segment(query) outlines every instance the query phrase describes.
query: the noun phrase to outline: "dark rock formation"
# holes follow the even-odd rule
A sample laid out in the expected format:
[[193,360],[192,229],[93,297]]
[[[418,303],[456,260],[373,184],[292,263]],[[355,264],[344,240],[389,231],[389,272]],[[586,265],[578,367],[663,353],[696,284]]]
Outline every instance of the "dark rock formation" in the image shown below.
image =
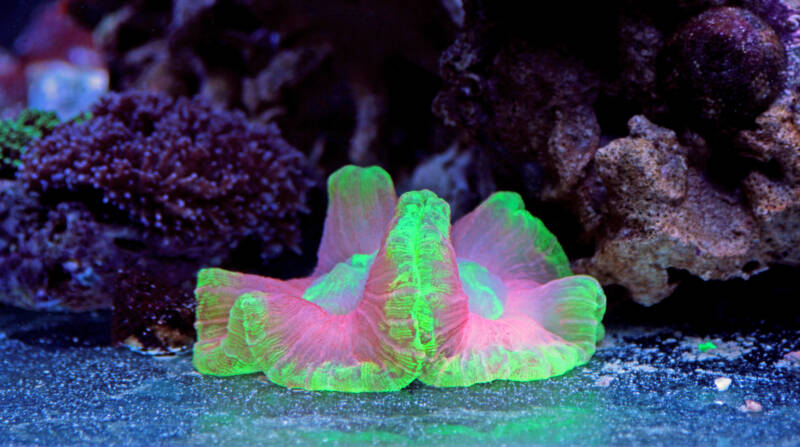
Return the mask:
[[674,114],[682,114],[684,119],[701,121],[705,124],[720,128],[746,126],[774,100],[783,88],[786,62],[784,46],[776,32],[754,13],[742,8],[722,7],[708,10],[693,18],[671,37],[663,51],[661,65],[664,94]]
[[[747,278],[774,265],[797,263],[798,175],[792,148],[798,147],[798,111],[794,91],[800,83],[797,19],[799,8],[789,0],[725,0],[522,2],[449,1],[435,2],[292,2],[280,0],[124,1],[67,0],[64,5],[94,30],[118,89],[143,88],[175,96],[198,94],[216,106],[242,110],[250,120],[278,123],[286,140],[303,151],[322,174],[346,162],[381,163],[392,172],[401,188],[430,187],[453,202],[457,212],[493,188],[521,191],[528,205],[559,237],[577,269],[595,274],[606,284],[622,285],[636,301],[650,305],[668,296],[684,278],[720,279]],[[171,248],[181,246],[177,234],[204,233],[226,214],[215,213],[194,232],[191,208],[182,212],[172,199],[149,201],[145,209],[159,209],[162,221],[125,201],[123,188],[122,194],[107,199],[157,242],[169,239]],[[116,223],[119,216],[104,208],[105,218]]]
[[115,289],[112,316],[112,343],[119,345],[123,345],[140,352],[158,354],[179,352],[191,345],[195,339],[194,320],[195,302],[191,292],[182,287],[177,287],[161,280],[158,276],[138,271],[134,268],[122,269]]
[[523,190],[530,207],[559,235],[577,270],[596,275],[605,285],[621,285],[634,300],[649,305],[666,298],[685,277],[712,279],[747,278],[778,263],[798,263],[795,194],[792,147],[799,147],[795,136],[800,122],[792,89],[797,67],[790,5],[781,1],[721,1],[632,2],[621,0],[597,5],[580,1],[570,6],[464,2],[466,26],[440,59],[445,86],[434,101],[434,109],[445,122],[488,153],[499,188]]
[[377,163],[407,171],[436,144],[438,124],[430,112],[430,102],[441,84],[436,72],[436,60],[452,36],[460,11],[457,4],[444,6],[438,2],[415,1],[370,1],[354,3],[349,1],[227,0],[120,1],[68,0],[69,10],[95,29],[98,46],[102,48],[111,71],[113,90],[144,89],[176,96],[201,95],[219,107],[242,109],[252,118],[278,122],[288,142],[311,156],[328,174],[346,162]]

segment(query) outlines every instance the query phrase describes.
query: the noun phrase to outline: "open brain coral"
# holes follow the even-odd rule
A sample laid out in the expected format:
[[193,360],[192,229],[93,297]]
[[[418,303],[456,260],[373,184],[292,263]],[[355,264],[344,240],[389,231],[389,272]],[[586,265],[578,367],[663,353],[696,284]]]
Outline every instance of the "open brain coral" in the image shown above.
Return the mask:
[[283,282],[274,279],[210,269],[200,271],[197,292],[197,343],[194,349],[194,365],[202,374],[229,375],[264,371],[272,381],[285,386],[319,390],[364,391],[393,390],[403,388],[418,376],[426,348],[432,344],[432,323],[427,303],[430,294],[449,293],[448,284],[431,275],[445,270],[446,242],[449,235],[449,210],[447,204],[429,192],[408,193],[397,202],[391,178],[379,168],[363,169],[348,166],[329,178],[329,206],[316,269],[311,277]]
[[281,138],[277,127],[251,124],[240,114],[216,110],[201,101],[182,98],[175,100],[162,95],[139,93],[109,94],[92,109],[92,120],[60,127],[48,137],[36,142],[24,155],[20,177],[29,189],[42,193],[67,193],[84,199],[100,194],[102,203],[112,205],[131,219],[174,245],[216,244],[223,247],[248,234],[258,234],[275,253],[282,246],[296,246],[300,238],[296,216],[305,210],[305,194],[311,184],[303,169],[304,157]]
[[204,374],[231,375],[264,371],[270,380],[285,386],[319,390],[358,391],[387,391],[400,389],[416,378],[435,386],[464,386],[498,379],[533,380],[560,374],[589,360],[603,332],[601,323],[606,300],[597,282],[587,276],[571,276],[566,257],[557,242],[538,220],[525,211],[519,195],[499,192],[454,225],[451,241],[449,205],[429,191],[412,191],[397,199],[389,176],[379,168],[346,167],[335,172],[329,180],[329,204],[317,267],[311,277],[285,281],[212,269],[200,271],[197,291],[197,342],[194,352],[194,366]]

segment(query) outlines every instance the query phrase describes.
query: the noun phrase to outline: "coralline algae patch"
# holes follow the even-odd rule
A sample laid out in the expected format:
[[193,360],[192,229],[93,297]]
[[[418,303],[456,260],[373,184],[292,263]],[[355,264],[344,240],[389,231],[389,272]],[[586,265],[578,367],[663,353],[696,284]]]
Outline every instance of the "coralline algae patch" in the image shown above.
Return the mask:
[[262,371],[274,383],[293,388],[358,392],[399,390],[415,379],[434,386],[463,386],[500,379],[525,381],[556,376],[588,361],[604,331],[600,322],[605,310],[605,297],[597,281],[587,276],[571,276],[566,256],[553,235],[526,210],[519,194],[498,192],[451,227],[449,205],[430,191],[411,191],[397,199],[391,179],[383,169],[346,166],[330,176],[328,210],[316,268],[311,277],[286,281],[213,269],[201,270],[198,280],[197,334],[193,363],[200,373],[224,376]]

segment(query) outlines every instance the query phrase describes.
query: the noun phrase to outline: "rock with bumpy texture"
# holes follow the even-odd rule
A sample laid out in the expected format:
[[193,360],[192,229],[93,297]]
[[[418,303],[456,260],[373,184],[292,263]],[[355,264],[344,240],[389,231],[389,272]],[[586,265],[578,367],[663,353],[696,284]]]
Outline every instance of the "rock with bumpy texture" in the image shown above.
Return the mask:
[[112,341],[149,354],[171,353],[189,346],[194,338],[193,319],[194,301],[191,294],[195,273],[202,265],[219,265],[220,259],[173,256],[159,248],[158,241],[148,240],[146,234],[136,227],[100,219],[87,205],[80,202],[42,203],[26,192],[19,182],[0,180],[0,302],[32,310],[62,310],[81,311],[112,308]]
[[715,127],[743,127],[767,108],[780,92],[784,83],[783,71],[786,65],[784,46],[776,32],[765,22],[754,13],[742,8],[724,7],[711,9],[693,18],[669,40],[662,54],[662,82],[666,97],[674,112],[683,114]]
[[800,155],[797,150],[800,145],[800,119],[797,112],[800,107],[800,98],[796,92],[776,102],[771,108],[757,119],[757,129],[742,131],[739,135],[740,142],[759,160],[766,166],[772,165],[778,167],[778,173],[757,171],[750,172],[743,182],[743,188],[752,212],[760,228],[765,261],[770,262],[784,262],[795,263],[800,261]]
[[[613,141],[598,151],[595,160],[598,172],[608,191],[606,223],[595,254],[590,258],[576,261],[578,269],[596,276],[604,283],[624,286],[636,301],[646,305],[654,304],[669,295],[678,284],[673,274],[683,270],[706,280],[715,279],[747,278],[764,269],[772,262],[795,259],[785,253],[780,256],[770,256],[776,236],[769,237],[768,232],[773,231],[759,212],[757,202],[744,200],[740,189],[726,190],[716,185],[708,173],[688,164],[688,151],[702,150],[683,146],[672,131],[656,126],[642,117],[634,117],[630,122],[631,136]],[[781,193],[786,186],[782,184],[778,189],[759,192],[771,194],[764,200],[775,208],[781,208],[772,218],[781,222],[774,225],[781,235],[796,233],[787,224],[793,213],[782,208]],[[753,191],[747,184],[766,180],[762,173],[753,171],[744,186],[745,191]],[[784,246],[787,241],[780,241],[779,246]]]
[[[683,0],[671,2],[606,1],[600,9],[587,3],[563,15],[557,5],[465,2],[466,25],[439,61],[444,85],[434,103],[434,112],[489,154],[497,186],[523,191],[526,199],[564,243],[575,268],[598,277],[604,285],[622,285],[635,301],[649,305],[666,298],[685,277],[721,280],[749,277],[778,263],[798,263],[796,222],[800,217],[797,167],[792,148],[797,148],[798,109],[793,100],[800,64],[797,33],[792,31],[792,6],[788,0]],[[597,23],[617,23],[610,35],[593,26]]]

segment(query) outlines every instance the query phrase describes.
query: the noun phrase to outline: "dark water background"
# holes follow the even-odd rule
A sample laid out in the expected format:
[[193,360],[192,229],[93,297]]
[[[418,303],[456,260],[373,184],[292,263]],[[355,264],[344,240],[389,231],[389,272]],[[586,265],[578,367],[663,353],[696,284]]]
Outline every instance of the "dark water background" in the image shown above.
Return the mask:
[[0,46],[10,50],[15,39],[22,31],[27,24],[30,18],[39,6],[49,2],[46,0],[0,0]]

